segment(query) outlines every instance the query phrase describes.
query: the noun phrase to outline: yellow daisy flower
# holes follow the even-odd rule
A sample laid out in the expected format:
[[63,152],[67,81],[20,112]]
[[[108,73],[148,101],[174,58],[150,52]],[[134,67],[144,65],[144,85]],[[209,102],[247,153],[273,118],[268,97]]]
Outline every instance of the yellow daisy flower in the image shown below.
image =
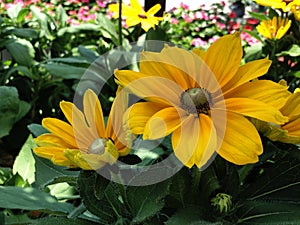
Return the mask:
[[259,121],[254,121],[254,123],[260,132],[271,140],[274,141],[279,141],[285,143],[300,144],[300,89],[296,89],[294,93],[289,95],[286,102],[280,109],[283,115],[287,116],[290,120],[288,122],[281,125],[270,123],[263,122]]
[[289,20],[286,18],[277,17],[273,17],[271,21],[271,19],[261,21],[261,23],[257,26],[257,30],[260,34],[266,38],[271,39],[281,39],[286,33],[290,27],[291,25],[291,20]]
[[41,157],[49,159],[56,165],[71,167],[79,167],[85,170],[95,170],[101,168],[107,163],[111,164],[115,163],[119,156],[127,155],[130,150],[126,145],[126,135],[122,127],[122,117],[127,105],[127,96],[122,92],[116,97],[111,109],[106,128],[105,125],[101,105],[97,95],[91,90],[87,90],[84,95],[83,102],[83,106],[84,112],[80,111],[73,103],[64,101],[60,102],[60,107],[69,123],[60,120],[55,118],[47,118],[43,119],[42,124],[50,133],[46,133],[34,139],[38,147],[34,148],[34,153]]
[[166,46],[161,52],[142,52],[140,58],[140,72],[125,70],[115,70],[116,81],[128,90],[146,101],[133,104],[125,113],[124,120],[131,129],[133,133],[142,134],[144,139],[157,139],[172,134],[172,146],[175,154],[180,161],[189,168],[195,164],[200,168],[208,162],[216,152],[228,161],[239,165],[256,162],[263,150],[260,137],[255,127],[247,118],[255,118],[265,121],[282,124],[288,120],[276,108],[265,102],[284,104],[281,94],[286,88],[274,82],[265,80],[250,81],[266,73],[271,63],[267,58],[250,62],[241,66],[240,64],[243,52],[239,33],[235,33],[220,38],[208,48],[206,52],[198,49],[191,52],[175,47]]
[[264,6],[272,7],[277,9],[281,9],[285,12],[287,12],[291,10],[291,7],[293,3],[296,0],[253,0],[258,4]]
[[[142,7],[139,3],[138,0],[130,0],[130,6],[126,5],[127,4],[122,4],[122,15],[126,20],[126,25],[129,27],[134,26],[138,24],[141,24],[143,31],[144,29],[147,33],[150,28],[155,28],[155,25],[158,25],[159,21],[160,21],[164,18],[162,17],[158,17],[154,16],[161,8],[161,4],[157,4],[152,7],[146,12],[144,11]],[[109,7],[110,12],[114,12],[113,17],[118,19],[119,15],[119,5],[118,3],[116,4],[110,4]]]
[[295,0],[291,5],[291,10],[293,13],[296,20],[300,21],[300,0]]

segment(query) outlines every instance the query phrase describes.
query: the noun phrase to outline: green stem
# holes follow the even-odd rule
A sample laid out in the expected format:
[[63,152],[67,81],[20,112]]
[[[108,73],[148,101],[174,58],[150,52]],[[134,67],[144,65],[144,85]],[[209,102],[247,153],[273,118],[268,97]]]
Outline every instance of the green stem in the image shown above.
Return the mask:
[[195,194],[199,188],[200,181],[201,177],[201,172],[196,166],[194,169],[193,167],[193,172],[194,180],[193,184],[192,189],[194,192]]
[[119,18],[118,23],[119,39],[119,45],[121,46],[123,45],[122,28],[122,0],[119,0]]

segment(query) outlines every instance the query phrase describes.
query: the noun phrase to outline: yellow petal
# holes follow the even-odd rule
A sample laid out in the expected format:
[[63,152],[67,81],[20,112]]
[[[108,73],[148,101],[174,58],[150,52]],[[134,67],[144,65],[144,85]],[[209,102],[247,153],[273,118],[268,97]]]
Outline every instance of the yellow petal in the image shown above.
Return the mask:
[[197,149],[195,152],[196,156],[195,157],[195,162],[194,162],[197,166],[198,168],[202,168],[203,166],[207,164],[214,154],[216,152],[218,143],[217,142],[217,135],[216,130],[212,121],[210,117],[204,114],[200,114],[199,118],[200,120],[200,133],[199,140],[197,145]]
[[[288,118],[282,115],[279,110],[271,106],[260,101],[247,98],[231,98],[229,99],[225,99],[226,107],[228,112],[233,112],[254,118],[264,121],[268,122],[272,122],[280,124],[284,123],[288,121]],[[217,104],[216,107],[217,109]]]
[[126,127],[130,128],[131,132],[135,134],[142,134],[146,125],[147,121],[156,113],[164,108],[164,106],[153,102],[141,102],[133,105],[127,110],[125,115],[124,116],[124,123]]
[[259,134],[253,124],[243,117],[235,113],[227,112],[227,125],[222,145],[218,152],[219,155],[228,161],[238,165],[242,165],[250,163],[256,163],[258,160],[258,156],[262,153],[263,149]]
[[148,15],[153,16],[161,9],[161,5],[159,4],[157,4],[153,6],[145,13]]
[[197,151],[197,149],[200,137],[200,127],[199,118],[194,116],[195,115],[189,115],[182,125],[182,126],[175,130],[172,135],[172,146],[175,154],[178,159],[186,166],[190,168],[196,163],[196,156],[195,151]]
[[37,145],[43,147],[41,146],[47,147],[45,146],[50,146],[66,148],[76,148],[76,146],[73,146],[69,144],[62,139],[56,135],[55,134],[45,133],[47,134],[43,134],[34,139],[34,141]]
[[97,138],[99,136],[95,133],[93,133],[86,123],[86,122],[85,118],[83,114],[73,103],[63,101],[61,102],[60,103],[60,107],[62,110],[65,116],[69,122],[72,126],[74,132],[74,136],[77,142],[77,144],[78,148],[82,149],[87,148],[91,144],[93,140]]
[[171,107],[160,110],[156,113],[147,121],[144,132],[143,137],[143,139],[152,139],[152,140],[161,138],[167,136],[180,126],[184,121],[187,117],[187,113],[183,110],[179,108],[176,109],[175,107]]
[[286,103],[282,109],[281,110],[282,114],[291,118],[296,116],[300,115],[300,92],[295,92],[297,93],[292,94],[288,99]]
[[74,134],[72,126],[67,123],[62,121],[55,118],[46,118],[42,120],[42,124],[46,129],[63,139],[64,141],[72,146],[77,146],[77,143],[74,137]]
[[203,58],[206,63],[213,73],[219,82],[221,87],[225,86],[233,77],[237,72],[241,62],[242,56],[242,50],[240,34],[237,31],[236,33],[223,36],[212,44],[207,50]]
[[239,68],[237,72],[232,78],[225,86],[225,87],[221,89],[225,92],[229,91],[239,86],[263,75],[267,72],[272,62],[273,61],[266,59],[268,58],[263,58],[265,59],[256,60],[249,62],[245,64],[240,67]]
[[131,71],[121,70],[117,70],[115,73],[119,83],[124,86],[133,93],[143,99],[149,97],[157,97],[158,103],[169,105],[180,105],[180,95],[184,90],[178,85],[173,81],[165,78],[152,75],[147,75],[142,73]]
[[105,133],[105,128],[103,114],[102,108],[99,100],[98,97],[92,90],[89,89],[85,92],[83,100],[84,111],[86,118],[86,119],[94,134],[98,134],[98,136],[92,136],[96,139],[99,135],[99,137],[104,137]]
[[224,95],[225,98],[231,98],[229,97],[238,98],[248,98],[257,100],[268,104],[278,109],[279,109],[285,104],[287,100],[291,95],[291,93],[286,89],[289,88],[279,84],[272,81],[266,80],[257,80],[252,82],[248,82],[236,88]]

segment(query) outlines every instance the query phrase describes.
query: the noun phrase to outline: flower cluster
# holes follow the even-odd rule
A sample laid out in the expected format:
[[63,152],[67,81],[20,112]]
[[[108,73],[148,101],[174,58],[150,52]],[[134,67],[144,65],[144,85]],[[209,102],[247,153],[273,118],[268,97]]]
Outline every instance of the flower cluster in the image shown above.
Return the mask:
[[[267,58],[257,60],[241,65],[243,54],[240,35],[238,32],[233,34],[225,35],[213,43],[206,51],[199,49],[188,51],[175,47],[165,46],[161,52],[142,52],[140,56],[140,72],[129,70],[115,70],[116,82],[124,89],[121,93],[128,93],[133,94],[144,100],[134,104],[126,110],[127,102],[123,97],[122,101],[117,101],[118,95],[111,109],[111,115],[118,115],[113,127],[109,116],[107,127],[105,131],[101,107],[96,96],[91,91],[87,91],[84,97],[84,114],[75,106],[71,103],[61,102],[61,108],[70,124],[54,119],[43,119],[43,126],[52,133],[40,136],[35,140],[39,146],[35,150],[36,154],[51,159],[54,163],[73,167],[77,166],[86,169],[97,169],[108,163],[114,163],[118,157],[127,153],[132,143],[127,143],[123,133],[131,132],[136,135],[140,135],[147,140],[155,140],[171,135],[173,151],[178,159],[186,166],[190,168],[194,165],[201,168],[210,162],[217,153],[226,160],[235,164],[240,165],[257,162],[259,156],[263,151],[261,139],[256,125],[258,120],[264,123],[261,127],[269,130],[266,136],[274,140],[273,126],[284,135],[276,135],[276,140],[294,143],[300,143],[299,121],[299,93],[291,94],[285,85],[258,78],[266,74],[272,62]],[[118,144],[121,137],[123,144]],[[273,128],[264,128],[269,125]]]

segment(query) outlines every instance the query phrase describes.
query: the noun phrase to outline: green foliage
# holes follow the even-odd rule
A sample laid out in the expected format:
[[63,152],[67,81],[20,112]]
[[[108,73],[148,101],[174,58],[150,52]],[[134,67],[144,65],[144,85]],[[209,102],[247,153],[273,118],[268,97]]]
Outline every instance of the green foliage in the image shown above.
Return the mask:
[[9,134],[14,124],[18,121],[28,113],[30,109],[30,105],[26,102],[19,99],[18,90],[14,87],[12,87],[0,86],[0,96],[2,100],[1,99],[0,106],[0,123],[1,127],[0,134],[0,138]]

